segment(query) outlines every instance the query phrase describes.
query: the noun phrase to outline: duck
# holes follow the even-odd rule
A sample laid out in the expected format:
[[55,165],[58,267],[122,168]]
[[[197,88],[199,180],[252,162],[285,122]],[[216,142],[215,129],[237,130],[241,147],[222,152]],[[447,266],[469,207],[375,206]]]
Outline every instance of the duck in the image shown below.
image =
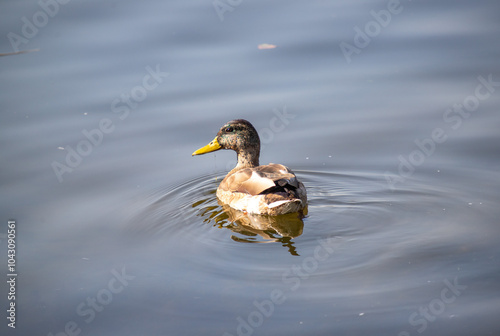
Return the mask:
[[220,150],[220,149],[233,150],[237,153],[237,164],[224,178],[217,188],[216,195],[220,202],[245,213],[260,215],[278,215],[297,212],[301,212],[307,205],[307,195],[305,185],[298,180],[294,172],[284,165],[272,163],[265,165],[259,165],[260,149],[260,139],[258,133],[252,124],[244,119],[237,119],[227,122],[222,126],[213,140],[207,145],[193,152],[192,156],[200,155]]

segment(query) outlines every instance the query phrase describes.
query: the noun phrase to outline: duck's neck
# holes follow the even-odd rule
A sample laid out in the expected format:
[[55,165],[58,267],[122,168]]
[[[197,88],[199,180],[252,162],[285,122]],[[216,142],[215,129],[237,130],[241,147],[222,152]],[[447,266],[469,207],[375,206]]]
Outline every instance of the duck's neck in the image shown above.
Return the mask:
[[238,161],[236,167],[231,170],[230,174],[242,169],[247,168],[253,168],[259,166],[259,161],[260,149],[258,148],[252,148],[243,150],[237,152],[237,159]]

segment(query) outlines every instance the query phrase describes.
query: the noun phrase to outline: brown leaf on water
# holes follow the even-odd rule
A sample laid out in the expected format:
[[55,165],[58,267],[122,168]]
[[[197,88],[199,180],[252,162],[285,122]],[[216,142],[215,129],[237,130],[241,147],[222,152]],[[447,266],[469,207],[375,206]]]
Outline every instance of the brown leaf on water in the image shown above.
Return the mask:
[[262,50],[267,49],[273,49],[277,47],[276,45],[270,44],[259,44],[258,47],[258,49]]

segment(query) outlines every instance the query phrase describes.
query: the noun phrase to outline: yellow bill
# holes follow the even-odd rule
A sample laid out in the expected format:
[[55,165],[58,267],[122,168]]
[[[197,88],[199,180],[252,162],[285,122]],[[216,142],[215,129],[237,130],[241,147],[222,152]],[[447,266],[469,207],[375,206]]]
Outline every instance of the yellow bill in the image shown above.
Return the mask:
[[215,137],[209,144],[199,149],[192,153],[192,156],[197,155],[199,155],[215,151],[221,149],[221,147],[217,140],[217,137]]

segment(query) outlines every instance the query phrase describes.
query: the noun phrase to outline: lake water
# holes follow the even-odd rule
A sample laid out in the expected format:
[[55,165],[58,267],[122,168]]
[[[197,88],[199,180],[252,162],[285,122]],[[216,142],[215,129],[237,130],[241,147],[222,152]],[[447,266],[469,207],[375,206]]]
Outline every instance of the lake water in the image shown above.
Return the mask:
[[[0,53],[39,49],[28,53],[0,57],[0,142],[1,146],[0,261],[3,278],[8,280],[8,220],[16,222],[15,299],[7,297],[11,287],[5,280],[0,284],[1,335],[484,335],[497,335],[500,330],[500,207],[500,29],[498,1],[228,1],[40,1],[2,1]],[[251,218],[220,207],[214,194],[218,184],[235,163],[235,154],[226,150],[193,158],[190,153],[212,140],[222,123],[241,117],[253,122],[262,138],[261,163],[279,162],[293,169],[308,190],[309,204],[304,219],[296,214],[274,218]],[[9,306],[15,302],[15,329],[9,326]]]

